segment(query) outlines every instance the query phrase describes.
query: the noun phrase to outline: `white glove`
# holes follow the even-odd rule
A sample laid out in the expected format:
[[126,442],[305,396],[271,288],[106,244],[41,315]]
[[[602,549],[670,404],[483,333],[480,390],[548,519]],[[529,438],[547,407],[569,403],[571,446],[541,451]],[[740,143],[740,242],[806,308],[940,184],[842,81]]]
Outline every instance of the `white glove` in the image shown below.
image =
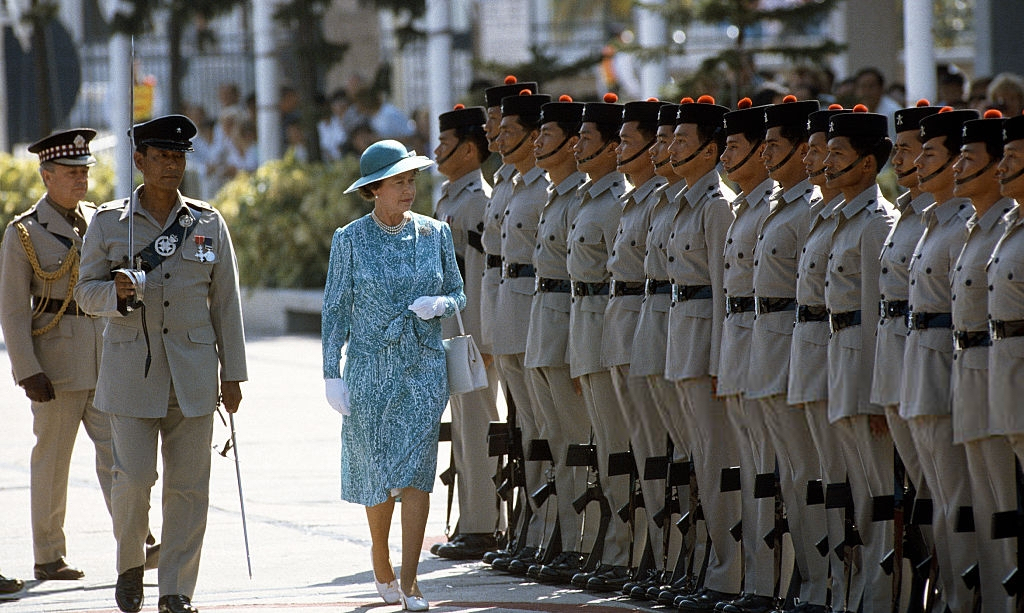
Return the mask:
[[419,317],[424,320],[428,320],[441,315],[446,311],[447,302],[444,296],[422,296],[414,301],[408,308],[414,312]]
[[332,408],[344,416],[350,415],[350,399],[349,390],[346,382],[341,378],[325,379],[326,393],[326,399]]

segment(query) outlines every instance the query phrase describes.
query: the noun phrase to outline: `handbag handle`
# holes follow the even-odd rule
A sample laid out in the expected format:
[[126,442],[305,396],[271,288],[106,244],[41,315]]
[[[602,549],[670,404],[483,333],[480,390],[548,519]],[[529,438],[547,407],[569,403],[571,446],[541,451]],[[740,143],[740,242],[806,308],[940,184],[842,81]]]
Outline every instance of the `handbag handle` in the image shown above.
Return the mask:
[[466,335],[464,328],[463,323],[460,312],[460,310],[456,308],[455,313],[459,327],[460,335]]

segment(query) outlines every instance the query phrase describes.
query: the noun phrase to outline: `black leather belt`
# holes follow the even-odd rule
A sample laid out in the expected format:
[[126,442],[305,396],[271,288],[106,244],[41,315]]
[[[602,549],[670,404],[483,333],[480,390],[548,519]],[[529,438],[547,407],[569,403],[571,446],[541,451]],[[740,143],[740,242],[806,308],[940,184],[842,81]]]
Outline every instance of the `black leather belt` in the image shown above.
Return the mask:
[[670,294],[672,291],[672,284],[667,280],[660,280],[647,278],[645,281],[645,294],[649,295],[660,294]]
[[568,280],[537,277],[535,289],[538,292],[546,292],[569,293],[571,292],[571,282]]
[[753,311],[755,308],[755,300],[753,296],[747,297],[726,297],[726,315],[736,314],[740,313]]
[[713,297],[711,285],[688,285],[672,284],[671,289],[672,303],[682,302],[690,300],[710,299]]
[[834,333],[845,328],[860,325],[862,318],[862,314],[861,310],[857,310],[848,312],[832,313],[829,315],[830,329],[833,334]]
[[827,308],[823,305],[798,305],[796,310],[797,312],[796,318],[797,322],[819,322],[829,320]]
[[535,274],[535,267],[531,264],[525,264],[509,262],[504,262],[502,265],[502,276],[505,278],[518,278],[533,277]]
[[501,267],[502,263],[502,259],[500,255],[487,254],[486,259],[486,264],[487,268],[494,268]]
[[884,300],[880,300],[880,317],[884,319],[888,318],[905,317],[909,311],[909,304],[907,300]]
[[925,313],[910,311],[908,319],[908,325],[911,330],[917,330],[933,328],[952,328],[952,317],[951,313]]
[[640,282],[620,281],[613,279],[610,281],[609,294],[614,297],[640,295],[644,295],[645,291],[645,282],[641,281]]
[[609,284],[605,282],[592,283],[577,281],[572,281],[572,294],[574,297],[579,296],[588,296],[607,295],[609,290]]
[[796,302],[794,298],[762,297],[755,297],[755,315],[784,311],[792,311],[796,309]]
[[[32,306],[34,311],[44,313],[55,314],[59,312],[63,304],[63,298],[53,299],[55,298],[46,299],[36,296],[32,296]],[[80,309],[75,301],[70,300],[64,312],[65,315],[78,316],[88,316],[88,314]],[[39,304],[43,304],[41,309]]]
[[1012,320],[1008,321],[998,320],[991,320],[989,323],[989,329],[992,341],[1001,340],[1007,338],[1024,336],[1024,320]]
[[983,330],[979,331],[953,331],[954,350],[961,351],[974,347],[984,347],[991,346],[992,342],[992,338],[988,330]]

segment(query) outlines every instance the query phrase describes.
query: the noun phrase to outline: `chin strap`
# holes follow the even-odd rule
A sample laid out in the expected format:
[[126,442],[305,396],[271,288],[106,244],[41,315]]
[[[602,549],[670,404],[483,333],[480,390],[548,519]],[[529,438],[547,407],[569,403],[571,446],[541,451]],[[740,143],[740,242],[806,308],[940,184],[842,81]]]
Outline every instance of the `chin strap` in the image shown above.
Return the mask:
[[999,160],[993,157],[985,166],[973,174],[963,178],[955,179],[954,183],[957,187],[976,179],[995,165]]
[[507,156],[512,154],[520,148],[526,141],[529,138],[530,134],[528,131],[523,137],[512,149],[502,153],[503,156]]
[[763,142],[763,139],[759,139],[751,148],[747,155],[737,164],[731,167],[726,167],[724,168],[727,174],[731,174],[746,164],[751,159]]
[[595,153],[591,155],[581,159],[577,159],[577,164],[583,164],[593,160],[603,153],[611,141],[605,141]]
[[563,140],[558,146],[548,153],[541,155],[536,156],[536,161],[545,160],[559,152],[568,142],[571,139],[573,135],[567,135]]
[[865,154],[860,156],[854,161],[846,167],[835,173],[826,173],[826,181],[833,181],[838,178],[849,172],[861,162],[868,157],[869,154]]
[[927,182],[933,179],[948,169],[955,161],[955,156],[950,155],[945,163],[938,169],[932,173],[923,177],[919,176],[919,185],[922,185]]
[[1010,175],[1003,177],[999,180],[1000,185],[1004,185],[1011,182],[1015,180],[1024,174],[1024,166],[1021,169],[1014,173]]
[[897,173],[897,178],[900,179],[906,178],[913,174],[917,172],[916,167],[912,167],[911,169],[905,172],[901,173]]
[[447,155],[443,158],[435,161],[437,167],[449,160],[463,143],[464,141],[461,137],[455,145]]
[[697,157],[713,140],[713,136],[704,140],[695,151],[684,159],[677,163],[673,161],[672,166],[677,169],[688,163]]
[[649,151],[651,147],[655,144],[656,140],[652,139],[639,151],[635,154],[625,160],[618,163],[619,166],[625,165],[630,163]]
[[793,156],[796,152],[799,147],[800,143],[794,143],[791,149],[783,159],[783,160],[776,164],[767,168],[768,172],[771,173],[776,171],[784,166]]

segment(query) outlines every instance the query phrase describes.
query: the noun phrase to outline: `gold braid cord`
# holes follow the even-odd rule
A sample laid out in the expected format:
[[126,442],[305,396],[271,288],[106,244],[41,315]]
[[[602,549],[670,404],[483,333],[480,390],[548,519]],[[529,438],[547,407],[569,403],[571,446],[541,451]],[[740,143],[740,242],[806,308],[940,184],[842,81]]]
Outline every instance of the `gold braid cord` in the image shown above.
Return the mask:
[[62,264],[57,270],[50,272],[42,270],[28,230],[21,222],[15,224],[18,231],[20,241],[27,255],[35,275],[43,281],[44,289],[42,293],[42,300],[33,308],[32,319],[36,319],[43,314],[50,301],[53,282],[69,275],[68,284],[68,290],[59,310],[48,324],[40,328],[32,330],[32,336],[38,336],[44,334],[57,326],[61,320],[71,300],[71,290],[77,282],[79,273],[79,255],[74,246],[70,247]]

